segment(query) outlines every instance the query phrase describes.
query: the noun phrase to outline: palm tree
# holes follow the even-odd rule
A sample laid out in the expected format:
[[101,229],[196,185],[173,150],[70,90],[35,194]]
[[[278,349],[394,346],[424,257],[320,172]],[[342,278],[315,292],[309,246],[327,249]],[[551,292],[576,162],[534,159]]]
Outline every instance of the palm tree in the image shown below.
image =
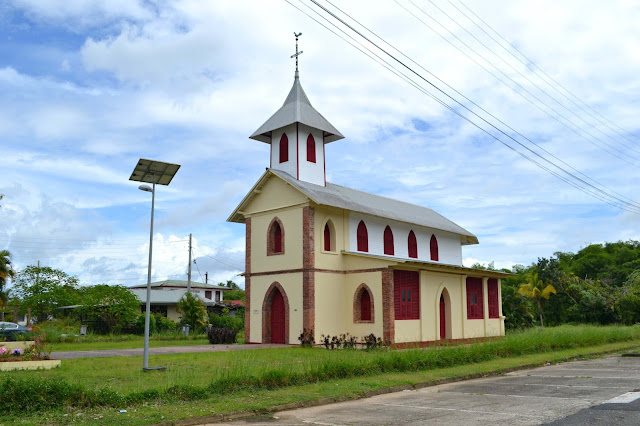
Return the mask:
[[15,277],[15,272],[12,266],[11,260],[12,254],[7,250],[1,250],[0,253],[0,308],[5,307],[8,299],[8,293],[4,290],[6,283],[7,285],[8,280]]
[[519,293],[536,300],[538,308],[541,325],[544,328],[543,317],[543,311],[541,299],[549,300],[551,293],[556,294],[556,290],[552,284],[546,284],[541,280],[539,278],[537,272],[532,272],[528,274],[527,281],[521,284],[518,291]]

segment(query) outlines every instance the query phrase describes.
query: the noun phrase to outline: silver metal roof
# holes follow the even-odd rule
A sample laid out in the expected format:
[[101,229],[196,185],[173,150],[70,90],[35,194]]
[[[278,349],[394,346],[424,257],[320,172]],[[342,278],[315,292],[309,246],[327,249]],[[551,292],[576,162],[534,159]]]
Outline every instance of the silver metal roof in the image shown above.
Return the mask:
[[[188,288],[188,281],[184,280],[163,280],[165,281],[152,282],[151,285],[152,288],[160,289],[170,287]],[[200,289],[223,290],[223,291],[231,289],[227,287],[218,286],[210,284],[197,282],[192,281],[191,286],[194,289]],[[146,289],[147,285],[145,282],[145,284],[136,285],[128,287],[131,289],[140,288]]]
[[282,107],[251,135],[249,138],[267,143],[271,143],[271,132],[275,130],[297,122],[323,131],[324,139],[325,144],[331,142],[344,138],[342,134],[321,115],[318,111],[314,109],[301,86],[299,79],[298,72],[296,71],[293,85]]
[[443,216],[428,208],[407,203],[389,198],[360,191],[327,182],[326,187],[298,180],[284,171],[268,169],[256,185],[227,220],[234,222],[243,222],[244,218],[240,212],[252,196],[255,190],[262,186],[271,174],[282,179],[301,192],[316,204],[330,206],[352,211],[445,231],[460,235],[462,245],[479,244],[476,236]]
[[[158,304],[173,305],[178,303],[186,293],[186,291],[175,291],[155,290],[151,290],[151,295],[150,299],[152,304]],[[146,303],[146,289],[129,289],[129,291],[135,295],[142,303]],[[193,294],[207,305],[214,304],[213,300],[204,299],[200,294]]]

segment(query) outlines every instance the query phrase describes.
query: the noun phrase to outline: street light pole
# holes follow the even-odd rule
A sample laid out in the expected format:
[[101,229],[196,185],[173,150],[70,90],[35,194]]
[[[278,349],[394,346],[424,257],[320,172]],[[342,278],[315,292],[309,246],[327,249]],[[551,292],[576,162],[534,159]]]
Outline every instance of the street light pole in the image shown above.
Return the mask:
[[143,371],[156,370],[163,370],[167,367],[149,367],[148,363],[149,351],[150,319],[151,290],[152,257],[155,199],[155,194],[156,184],[168,185],[179,169],[180,165],[145,159],[140,158],[129,180],[141,182],[152,183],[152,187],[145,185],[140,185],[138,189],[152,193],[150,235],[148,269],[146,302],[144,340],[143,363]]
[[[150,327],[150,309],[151,287],[152,259],[153,234],[154,218],[155,191],[156,181],[156,176],[154,176],[153,186],[151,190],[152,196],[151,213],[150,236],[148,270],[148,275],[146,297],[145,325],[144,336],[143,366],[143,370],[148,370],[149,343]],[[142,184],[139,188],[146,191],[148,186]]]

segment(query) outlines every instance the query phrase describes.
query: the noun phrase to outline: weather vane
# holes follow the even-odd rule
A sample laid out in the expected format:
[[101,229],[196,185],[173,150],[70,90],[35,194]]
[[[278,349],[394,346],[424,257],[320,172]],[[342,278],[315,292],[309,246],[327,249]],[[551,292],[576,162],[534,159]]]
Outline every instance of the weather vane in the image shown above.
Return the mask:
[[295,33],[294,31],[294,35],[296,40],[296,53],[290,57],[296,59],[296,73],[298,73],[298,56],[302,54],[304,52],[302,51],[298,52],[298,38],[303,34],[301,33]]

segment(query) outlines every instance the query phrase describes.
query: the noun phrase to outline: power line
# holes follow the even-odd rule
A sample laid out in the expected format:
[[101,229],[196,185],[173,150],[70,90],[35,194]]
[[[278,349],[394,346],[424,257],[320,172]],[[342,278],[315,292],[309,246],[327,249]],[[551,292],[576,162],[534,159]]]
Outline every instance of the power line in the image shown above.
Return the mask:
[[[465,4],[462,0],[458,0],[460,4],[479,20],[494,33],[505,42],[514,50],[520,54],[527,62],[522,61],[518,56],[508,49],[472,19],[470,18],[449,0],[446,0],[457,10],[507,52],[529,69],[531,69],[530,66],[538,70],[543,75],[553,82],[557,87],[554,86],[540,76],[541,80],[546,82],[549,86],[554,88],[559,93],[587,114],[618,134],[631,142],[635,142],[597,118],[584,109],[570,97],[572,97],[587,108],[604,120],[621,131],[633,137],[638,138],[626,130],[609,120],[570,91],[547,73],[515,46],[499,33]],[[557,89],[559,86],[565,93]],[[568,97],[566,94],[572,95]]]
[[[528,102],[533,106],[575,134],[589,143],[603,150],[613,156],[635,167],[640,167],[636,164],[600,145],[587,137],[568,125],[562,120],[533,101],[510,85],[497,75],[457,46],[400,3],[396,0],[393,1],[410,14],[425,26],[435,33],[452,46],[483,69],[497,80]],[[610,149],[630,158],[635,161],[639,161],[640,159],[628,154],[605,142],[578,126],[546,103],[519,83],[513,79],[476,51],[438,21],[412,2],[413,1],[409,0],[421,12],[439,25],[468,49],[484,60],[498,72],[508,79],[534,99],[563,119],[598,141],[610,148]],[[348,16],[345,12],[341,12]]]
[[[461,117],[480,130],[503,144],[529,161],[546,171],[578,189],[598,199],[611,205],[627,211],[638,212],[630,209],[638,208],[630,203],[620,200],[608,193],[599,189],[570,173],[536,153],[485,119],[474,112],[454,98],[381,47],[323,6],[316,1],[310,0],[317,6],[329,14],[335,19],[399,64],[440,92],[493,128],[507,137],[512,140],[561,171],[587,186],[586,188],[562,176],[523,153],[517,150],[479,125],[421,87],[414,82],[412,85],[422,91],[423,93],[432,98],[455,114]],[[602,197],[608,197],[615,200],[613,201],[609,200]],[[355,19],[345,13],[345,14],[355,21]],[[362,49],[356,48],[362,52]],[[320,16],[319,12],[315,12]]]
[[210,258],[226,266],[235,269],[233,270],[238,270],[242,271],[244,268],[229,264],[222,261],[218,259],[217,258],[207,254],[200,250],[196,248],[194,248],[195,250],[200,252],[202,255]]

